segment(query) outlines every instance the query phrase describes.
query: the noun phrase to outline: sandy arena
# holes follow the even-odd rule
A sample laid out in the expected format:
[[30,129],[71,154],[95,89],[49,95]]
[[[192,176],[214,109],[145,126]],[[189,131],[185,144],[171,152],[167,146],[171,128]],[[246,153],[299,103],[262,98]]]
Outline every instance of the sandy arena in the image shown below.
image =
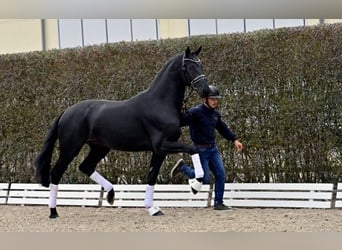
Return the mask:
[[42,206],[20,206],[0,205],[0,228],[0,232],[342,232],[342,210],[336,209],[272,209],[268,208],[264,209],[255,208],[249,209],[235,208],[231,211],[215,211],[211,208],[163,208],[164,216],[151,217],[144,208],[101,208],[79,207],[57,207],[60,217],[56,219],[48,219],[49,211],[48,207]]

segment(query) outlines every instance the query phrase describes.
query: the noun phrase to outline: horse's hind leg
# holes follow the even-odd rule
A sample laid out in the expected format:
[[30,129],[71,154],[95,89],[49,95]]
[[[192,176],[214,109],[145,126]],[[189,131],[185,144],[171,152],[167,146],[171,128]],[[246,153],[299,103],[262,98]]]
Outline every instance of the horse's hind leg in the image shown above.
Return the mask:
[[56,207],[57,194],[58,190],[58,185],[61,179],[69,164],[75,156],[76,154],[75,155],[65,154],[61,152],[60,156],[51,172],[50,194],[49,201],[50,214],[50,218],[57,218],[58,216],[57,210]]
[[163,213],[160,209],[159,207],[153,205],[154,184],[155,185],[156,183],[160,168],[166,156],[165,154],[157,155],[158,154],[153,154],[151,159],[149,171],[148,176],[148,183],[146,187],[144,203],[146,208],[147,208],[150,215],[152,216],[163,215]]
[[94,181],[102,186],[107,193],[107,200],[109,204],[113,204],[114,202],[114,192],[112,184],[95,170],[96,166],[100,160],[104,158],[110,150],[109,148],[94,145],[90,143],[90,151],[88,155],[79,167],[80,171],[81,171],[87,175]]

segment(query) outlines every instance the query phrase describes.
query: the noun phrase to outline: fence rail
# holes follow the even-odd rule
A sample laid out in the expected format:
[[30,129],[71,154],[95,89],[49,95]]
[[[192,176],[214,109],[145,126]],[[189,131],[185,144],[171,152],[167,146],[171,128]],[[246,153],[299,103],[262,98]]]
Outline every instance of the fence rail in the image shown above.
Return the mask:
[[[337,188],[334,189],[334,184],[325,183],[226,183],[225,187],[224,200],[225,204],[234,207],[267,207],[300,208],[342,208],[342,183],[338,183]],[[114,205],[107,204],[106,195],[100,185],[94,184],[60,184],[58,188],[57,205],[67,206],[118,207],[144,207],[144,198],[146,185],[131,184],[123,185],[113,185],[115,192],[115,198]],[[215,194],[215,188],[208,185],[203,185],[201,191],[195,195],[191,193],[190,186],[181,184],[162,184],[155,186],[154,200],[156,204],[161,207],[209,207],[213,205]],[[0,205],[47,205],[49,198],[49,189],[38,184],[26,183],[0,183]]]

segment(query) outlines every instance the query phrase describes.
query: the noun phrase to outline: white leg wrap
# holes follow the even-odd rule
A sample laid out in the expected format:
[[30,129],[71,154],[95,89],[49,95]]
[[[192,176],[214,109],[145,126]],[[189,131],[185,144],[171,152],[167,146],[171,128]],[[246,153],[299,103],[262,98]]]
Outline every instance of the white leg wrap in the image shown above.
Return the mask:
[[196,154],[191,155],[192,160],[195,172],[195,177],[198,178],[203,178],[204,174],[202,166],[199,155],[198,153]]
[[56,208],[57,193],[58,191],[58,185],[55,185],[51,183],[50,185],[50,189],[49,204],[49,208]]
[[99,184],[103,187],[105,191],[109,191],[113,188],[112,183],[111,183],[96,171],[94,171],[93,174],[90,175],[90,178],[94,181]]
[[144,203],[146,208],[152,208],[153,206],[153,198],[154,190],[154,186],[148,185],[146,187]]
[[195,194],[197,194],[201,189],[202,183],[200,182],[195,178],[193,179],[189,179],[189,184],[191,188],[191,191]]

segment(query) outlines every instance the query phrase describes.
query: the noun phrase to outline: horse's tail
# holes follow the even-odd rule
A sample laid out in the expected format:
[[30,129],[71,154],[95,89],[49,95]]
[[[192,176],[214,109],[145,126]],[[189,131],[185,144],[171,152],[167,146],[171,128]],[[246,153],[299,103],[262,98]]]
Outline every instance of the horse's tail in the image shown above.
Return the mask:
[[58,125],[60,118],[62,114],[54,121],[54,122],[47,135],[45,138],[41,152],[38,155],[34,162],[34,165],[36,169],[35,174],[36,181],[42,185],[42,186],[49,187],[50,181],[50,174],[51,162],[53,151],[54,145],[58,138]]

